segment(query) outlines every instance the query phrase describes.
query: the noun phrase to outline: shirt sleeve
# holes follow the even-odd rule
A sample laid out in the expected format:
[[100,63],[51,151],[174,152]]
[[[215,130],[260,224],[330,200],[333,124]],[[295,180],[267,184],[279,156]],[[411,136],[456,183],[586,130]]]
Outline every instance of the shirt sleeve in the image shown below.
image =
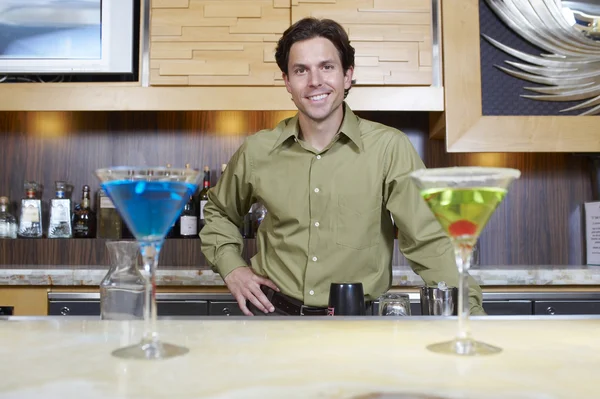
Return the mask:
[[[400,132],[395,132],[386,150],[384,172],[384,199],[387,210],[391,213],[398,229],[398,237],[399,249],[407,259],[411,267],[424,281],[425,285],[435,285],[439,282],[444,281],[450,286],[457,287],[460,281],[453,248],[449,238],[426,204],[421,198],[418,188],[411,179],[409,175],[412,171],[426,168],[407,136]],[[482,307],[482,296],[481,289],[474,279],[469,275],[469,300],[471,313],[475,315],[485,313]]]
[[211,267],[224,279],[230,272],[239,267],[248,266],[242,256],[243,244],[243,239],[239,230],[245,216],[255,200],[252,194],[252,185],[250,181],[252,174],[252,164],[248,151],[248,142],[247,139],[231,158],[224,172],[215,186],[208,191],[208,200],[204,208],[205,225],[200,232],[201,249]]

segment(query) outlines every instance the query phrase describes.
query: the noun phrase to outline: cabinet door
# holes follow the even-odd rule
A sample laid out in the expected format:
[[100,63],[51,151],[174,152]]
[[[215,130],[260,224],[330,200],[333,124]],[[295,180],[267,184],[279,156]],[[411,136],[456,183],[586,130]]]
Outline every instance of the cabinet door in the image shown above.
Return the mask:
[[193,301],[189,300],[183,301],[163,301],[157,300],[157,316],[204,316],[208,315],[208,302],[203,300]]
[[274,55],[276,42],[290,23],[290,0],[231,0],[227,1],[211,0],[153,0],[150,29],[151,39],[150,55],[151,63],[150,84],[155,85],[197,85],[201,86],[214,85],[264,86],[283,85],[281,74],[275,62]]
[[570,301],[536,301],[534,307],[535,315],[583,315],[588,314],[593,315],[600,314],[600,301],[581,301],[574,300]]
[[349,35],[351,44],[355,49],[355,73],[356,85],[432,85],[432,0],[291,0],[291,18],[293,23],[305,17],[330,18],[342,24]]
[[488,315],[532,315],[532,301],[528,300],[500,300],[496,301],[483,301],[483,307],[485,311]]

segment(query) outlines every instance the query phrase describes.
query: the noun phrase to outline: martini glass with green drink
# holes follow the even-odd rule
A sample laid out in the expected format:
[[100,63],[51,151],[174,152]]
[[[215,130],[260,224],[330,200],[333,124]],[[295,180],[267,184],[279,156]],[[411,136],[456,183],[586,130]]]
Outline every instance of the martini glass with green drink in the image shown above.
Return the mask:
[[471,337],[469,322],[468,271],[470,267],[473,248],[487,222],[505,196],[512,181],[520,177],[520,171],[506,168],[474,167],[451,167],[449,168],[423,169],[414,172],[410,175],[419,189],[421,195],[451,240],[454,248],[459,275],[458,300],[458,336],[453,340],[431,345],[427,348],[434,352],[471,356],[499,353],[502,349],[476,340]]
[[156,326],[157,311],[156,306],[156,272],[160,251],[167,233],[198,186],[200,172],[190,169],[181,169],[158,167],[150,168],[122,167],[96,169],[96,175],[101,182],[101,186],[111,200],[140,245],[144,266],[142,273],[145,278],[144,318],[145,322],[144,336],[139,344],[114,350],[113,355],[123,358],[146,359],[164,359],[188,353],[188,348],[161,342],[158,337]]

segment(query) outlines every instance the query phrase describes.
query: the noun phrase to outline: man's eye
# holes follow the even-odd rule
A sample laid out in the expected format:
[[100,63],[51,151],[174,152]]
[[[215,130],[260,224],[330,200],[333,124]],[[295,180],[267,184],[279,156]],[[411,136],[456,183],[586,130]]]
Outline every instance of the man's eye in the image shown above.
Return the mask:
[[297,68],[295,71],[295,73],[299,74],[300,73],[304,73],[305,71],[305,69],[303,68]]
[[332,65],[326,65],[325,64],[324,69],[329,70],[333,69],[335,67]]

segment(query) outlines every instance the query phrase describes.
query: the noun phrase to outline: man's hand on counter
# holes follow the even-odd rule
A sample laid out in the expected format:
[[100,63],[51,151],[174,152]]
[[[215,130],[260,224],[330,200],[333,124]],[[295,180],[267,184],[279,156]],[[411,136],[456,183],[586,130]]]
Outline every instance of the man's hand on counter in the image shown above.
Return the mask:
[[269,279],[259,276],[253,272],[251,268],[247,267],[240,267],[235,269],[226,276],[224,280],[228,288],[238,303],[239,307],[245,315],[251,316],[253,315],[246,305],[246,299],[264,313],[274,312],[274,308],[261,289],[261,285],[265,285],[279,292],[279,288]]

